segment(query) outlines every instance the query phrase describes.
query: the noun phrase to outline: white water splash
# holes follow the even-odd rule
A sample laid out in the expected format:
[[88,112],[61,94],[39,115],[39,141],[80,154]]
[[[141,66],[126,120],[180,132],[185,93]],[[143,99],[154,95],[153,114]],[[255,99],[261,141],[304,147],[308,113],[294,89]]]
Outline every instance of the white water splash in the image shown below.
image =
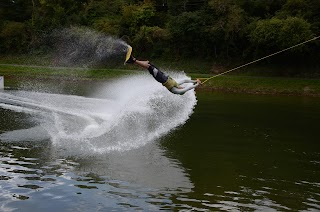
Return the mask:
[[[160,84],[154,81],[149,74],[142,74],[144,75],[132,76],[115,81],[107,83],[95,91],[88,97],[69,95],[44,93],[25,91],[5,91],[0,93],[0,107],[14,111],[31,114],[32,119],[37,121],[37,126],[30,129],[17,130],[0,134],[0,140],[8,142],[29,140],[34,141],[46,138],[51,140],[53,146],[68,152],[68,154],[87,154],[104,153],[112,151],[125,151],[141,147],[167,134],[178,126],[184,124],[190,116],[196,103],[196,99],[194,91],[190,91],[182,96],[173,94],[169,92]],[[187,77],[182,73],[172,76],[177,79]]]

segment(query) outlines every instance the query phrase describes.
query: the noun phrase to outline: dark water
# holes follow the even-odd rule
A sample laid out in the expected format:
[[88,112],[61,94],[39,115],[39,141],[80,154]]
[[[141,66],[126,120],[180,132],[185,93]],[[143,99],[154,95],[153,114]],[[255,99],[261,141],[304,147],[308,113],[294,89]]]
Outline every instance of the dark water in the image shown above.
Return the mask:
[[[305,211],[320,211],[320,144],[318,135],[320,119],[320,98],[284,97],[207,93],[197,92],[198,102],[189,120],[172,132],[142,146],[128,151],[113,151],[101,154],[63,156],[62,149],[55,148],[51,141],[41,137],[38,127],[29,132],[19,131],[19,136],[25,136],[25,140],[16,138],[0,140],[0,211],[156,211],[160,210],[175,211]],[[0,132],[4,133],[33,127],[32,115],[2,108],[0,108]],[[85,95],[83,88],[79,86],[76,90]]]

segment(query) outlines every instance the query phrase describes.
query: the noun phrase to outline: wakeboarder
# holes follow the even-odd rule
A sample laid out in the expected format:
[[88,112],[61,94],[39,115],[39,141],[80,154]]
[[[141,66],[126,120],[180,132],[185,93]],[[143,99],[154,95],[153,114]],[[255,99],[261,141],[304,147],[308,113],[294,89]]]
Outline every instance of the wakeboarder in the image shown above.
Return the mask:
[[[171,77],[160,70],[148,61],[141,61],[135,58],[131,55],[132,49],[133,48],[129,46],[126,57],[125,64],[136,64],[143,68],[148,70],[149,72],[155,79],[157,81],[167,88],[169,91],[175,94],[179,94],[182,95],[188,91],[195,88],[201,84],[201,82],[198,78],[197,80],[185,79],[177,81],[171,78]],[[184,87],[180,86],[183,84],[187,84],[185,83],[189,83],[189,85],[184,85]]]

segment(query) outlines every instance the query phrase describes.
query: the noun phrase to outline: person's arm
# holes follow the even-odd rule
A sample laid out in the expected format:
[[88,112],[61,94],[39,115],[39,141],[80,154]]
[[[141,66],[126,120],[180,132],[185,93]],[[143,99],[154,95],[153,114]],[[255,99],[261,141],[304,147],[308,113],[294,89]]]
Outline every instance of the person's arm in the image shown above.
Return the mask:
[[200,85],[200,83],[196,83],[196,84],[184,87],[185,88],[181,88],[173,87],[170,91],[175,94],[179,94],[182,95],[188,91],[192,89],[198,87],[196,86]]
[[197,84],[195,83],[201,84],[201,81],[198,79],[194,80],[188,79],[182,79],[184,80],[179,80],[175,81],[179,84],[177,85],[181,85],[186,83],[190,83]]
[[181,85],[185,83],[195,83],[199,81],[195,80],[187,79],[183,79],[181,80],[177,80],[175,81],[179,84],[177,85]]

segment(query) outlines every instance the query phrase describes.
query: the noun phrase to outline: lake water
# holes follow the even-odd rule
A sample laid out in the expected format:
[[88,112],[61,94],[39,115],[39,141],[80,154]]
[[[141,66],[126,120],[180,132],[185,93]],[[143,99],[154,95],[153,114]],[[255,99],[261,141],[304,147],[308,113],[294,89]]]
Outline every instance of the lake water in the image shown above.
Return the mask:
[[305,97],[267,96],[213,93],[200,91],[195,94],[190,92],[183,96],[172,95],[151,79],[149,75],[141,75],[114,81],[98,82],[46,81],[48,82],[32,81],[11,85],[0,93],[0,211],[179,211],[320,211],[320,140],[318,136],[320,119],[320,99]]

